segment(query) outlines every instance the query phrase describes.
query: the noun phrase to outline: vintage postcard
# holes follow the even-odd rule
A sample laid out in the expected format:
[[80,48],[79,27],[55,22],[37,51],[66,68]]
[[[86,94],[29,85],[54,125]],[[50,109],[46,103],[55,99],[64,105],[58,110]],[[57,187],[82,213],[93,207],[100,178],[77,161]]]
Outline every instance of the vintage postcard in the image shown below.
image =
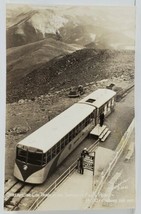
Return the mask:
[[7,70],[6,79],[7,83],[6,96],[6,131],[5,154],[5,171],[4,210],[9,211],[23,211],[73,210],[87,210],[117,208],[135,208],[135,138],[134,105],[135,51],[135,6],[95,6],[89,5],[85,6],[65,5],[29,5],[7,4],[6,11],[6,40]]

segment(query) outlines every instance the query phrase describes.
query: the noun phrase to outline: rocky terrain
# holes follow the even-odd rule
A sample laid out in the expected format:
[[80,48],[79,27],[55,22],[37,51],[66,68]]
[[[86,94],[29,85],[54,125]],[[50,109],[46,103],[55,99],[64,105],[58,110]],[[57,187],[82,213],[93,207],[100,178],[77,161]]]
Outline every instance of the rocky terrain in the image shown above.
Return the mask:
[[[76,86],[81,84],[85,86],[85,84],[93,81],[95,82],[113,76],[117,77],[122,75],[123,79],[134,78],[134,51],[123,51],[107,50],[103,50],[91,49],[85,48],[66,55],[60,55],[54,58],[48,62],[35,63],[31,70],[32,63],[34,63],[34,58],[30,61],[32,62],[29,66],[28,62],[25,66],[25,71],[22,67],[21,64],[17,65],[17,70],[15,71],[11,69],[7,76],[7,102],[15,102],[21,99],[33,99],[38,96],[50,93],[51,92],[63,89],[66,89],[72,86]],[[13,82],[9,82],[9,79],[13,79]],[[18,75],[15,74],[18,73]]]
[[59,57],[71,53],[75,51],[83,48],[82,46],[74,44],[67,44],[60,41],[56,41],[55,39],[45,39],[40,41],[21,46],[7,49],[7,82],[8,86],[17,85],[22,78],[25,77],[31,72],[35,69],[39,69],[42,65],[42,64],[46,63],[52,59],[59,56]]

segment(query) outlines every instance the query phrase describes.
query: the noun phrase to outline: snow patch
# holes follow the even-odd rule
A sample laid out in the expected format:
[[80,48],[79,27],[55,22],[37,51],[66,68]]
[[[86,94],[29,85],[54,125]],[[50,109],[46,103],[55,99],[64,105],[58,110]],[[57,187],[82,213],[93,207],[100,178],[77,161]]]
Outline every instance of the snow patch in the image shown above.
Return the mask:
[[50,14],[38,13],[36,14],[30,19],[30,23],[34,26],[35,30],[42,32],[44,38],[45,38],[45,34],[47,33],[51,33],[56,34],[56,31],[60,30],[58,29],[64,26],[68,21],[67,19],[60,16],[55,15],[53,14],[54,15]]
[[90,33],[90,37],[94,42],[96,38],[96,34],[94,34]]
[[23,31],[22,27],[18,27],[15,33],[17,34],[24,35],[26,35],[24,33],[24,29]]

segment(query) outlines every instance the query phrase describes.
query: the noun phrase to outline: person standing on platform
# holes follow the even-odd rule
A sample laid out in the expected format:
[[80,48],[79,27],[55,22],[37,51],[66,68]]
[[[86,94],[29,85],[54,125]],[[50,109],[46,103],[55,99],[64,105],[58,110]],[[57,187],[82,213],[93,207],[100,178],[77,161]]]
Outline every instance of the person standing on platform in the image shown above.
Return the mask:
[[100,125],[102,128],[104,121],[104,113],[101,113],[100,116]]
[[87,149],[88,148],[84,148],[81,154],[82,155],[85,157],[87,155],[89,155],[89,153]]
[[81,153],[81,157],[79,159],[79,164],[80,174],[84,174],[84,157]]

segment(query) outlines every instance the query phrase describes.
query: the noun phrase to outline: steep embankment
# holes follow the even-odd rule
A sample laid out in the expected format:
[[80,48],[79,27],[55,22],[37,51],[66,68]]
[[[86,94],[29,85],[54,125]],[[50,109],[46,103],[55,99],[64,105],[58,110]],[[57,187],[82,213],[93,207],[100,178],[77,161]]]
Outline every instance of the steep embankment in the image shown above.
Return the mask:
[[22,78],[25,77],[31,72],[35,69],[39,69],[41,65],[49,61],[55,57],[59,56],[63,56],[70,53],[71,53],[82,48],[84,48],[78,45],[72,45],[66,44],[60,41],[57,41],[53,39],[44,39],[44,40],[37,42],[17,47],[13,48],[7,49],[7,85],[11,87],[14,85],[18,85]]
[[130,76],[134,75],[134,52],[130,51],[118,51],[102,50],[86,49],[82,49],[70,54],[63,56],[59,56],[51,60],[47,63],[44,63],[22,78],[18,83],[19,84],[8,85],[7,90],[7,101],[10,102],[18,101],[20,99],[31,99],[35,97],[43,94],[47,94],[51,89],[55,90],[59,90],[63,88],[67,88],[71,86],[82,84],[85,85],[86,82],[96,81],[113,76],[126,76],[124,75]]

